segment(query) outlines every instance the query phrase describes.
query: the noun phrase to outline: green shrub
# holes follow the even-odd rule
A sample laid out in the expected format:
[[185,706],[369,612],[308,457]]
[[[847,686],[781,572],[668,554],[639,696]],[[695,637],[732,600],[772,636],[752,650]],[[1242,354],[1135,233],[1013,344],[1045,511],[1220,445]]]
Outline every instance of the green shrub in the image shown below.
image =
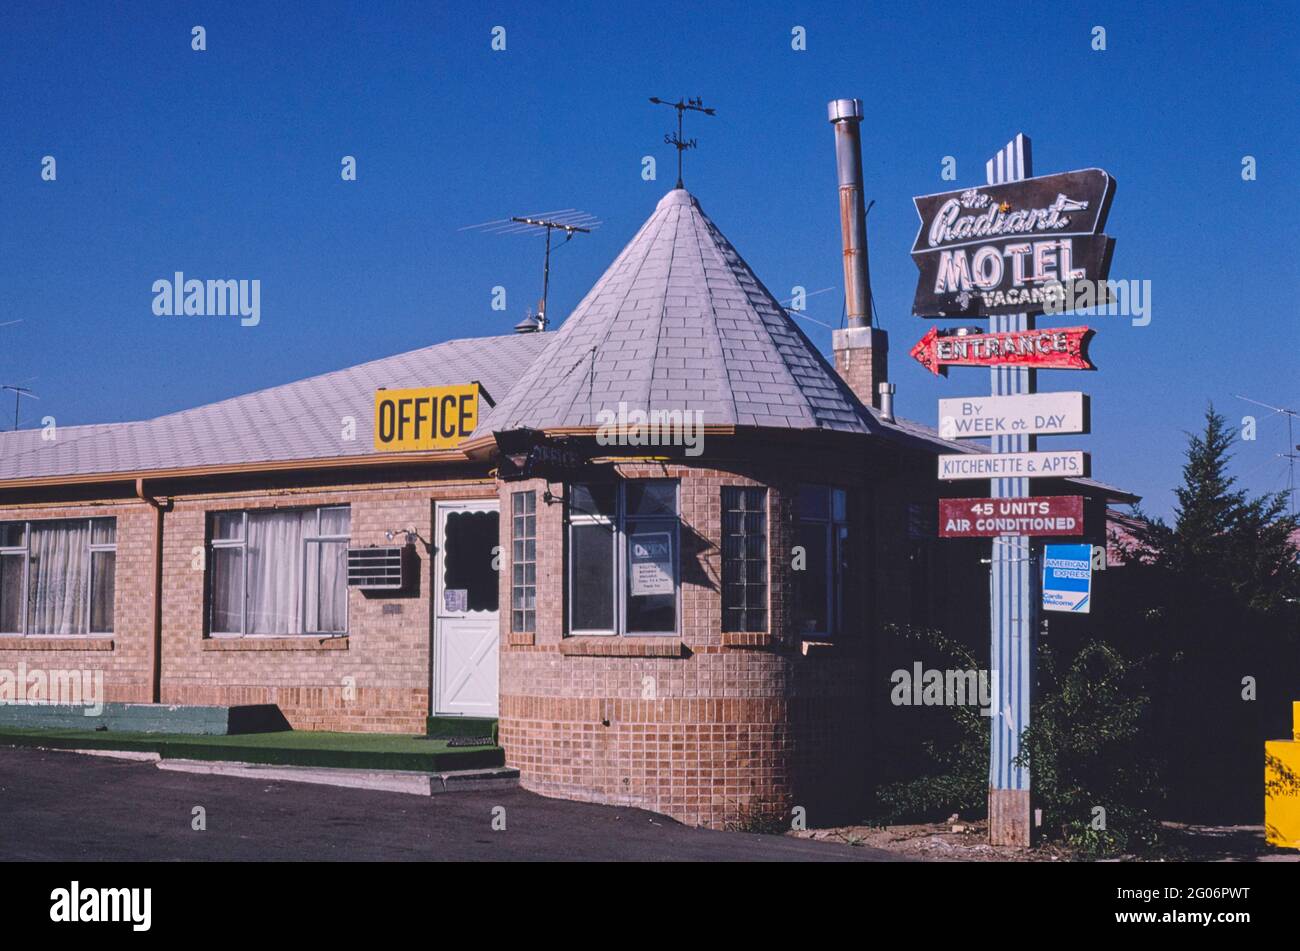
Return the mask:
[[[1088,855],[1104,855],[1154,846],[1159,825],[1154,812],[1163,795],[1160,764],[1144,740],[1150,702],[1141,680],[1141,668],[1104,643],[1088,642],[1063,664],[1046,642],[1038,648],[1038,680],[1030,726],[1022,736],[1021,765],[1030,766],[1035,807],[1043,810],[1042,835],[1063,840]],[[944,707],[947,716],[938,734],[922,740],[927,762],[920,775],[877,787],[878,822],[893,823],[910,819],[940,819],[951,813],[981,815],[986,814],[991,720],[974,705]],[[968,648],[932,630],[895,629],[894,633],[919,643],[926,652],[938,658],[933,665],[975,670],[982,666]],[[1105,817],[1093,811],[1100,806]]]
[[[987,806],[990,741],[989,717],[982,715],[976,705],[945,707],[949,716],[933,736],[926,737],[921,743],[927,769],[921,775],[885,784],[876,789],[877,809],[876,821],[886,823],[944,817],[952,813],[982,814]],[[920,651],[929,654],[930,666],[941,669],[978,670],[983,666],[967,647],[935,630],[890,626],[886,634],[914,642]]]
[[1022,753],[1017,762],[1030,768],[1035,805],[1043,810],[1044,832],[1059,833],[1069,844],[1092,856],[1141,851],[1156,844],[1159,825],[1155,811],[1165,795],[1160,783],[1161,767],[1147,723],[1150,701],[1140,679],[1141,665],[1128,661],[1107,643],[1088,642],[1063,666],[1050,647],[1039,648],[1038,693],[1030,726],[1022,736]]

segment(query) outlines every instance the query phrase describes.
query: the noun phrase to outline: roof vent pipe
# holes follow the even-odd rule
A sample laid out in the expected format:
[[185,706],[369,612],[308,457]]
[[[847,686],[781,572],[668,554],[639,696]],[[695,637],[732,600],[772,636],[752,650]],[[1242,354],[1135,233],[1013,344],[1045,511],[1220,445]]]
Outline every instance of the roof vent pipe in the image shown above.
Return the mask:
[[894,423],[894,395],[896,391],[896,385],[888,382],[881,382],[878,386],[880,416],[885,421]]
[[862,107],[859,99],[836,99],[827,104],[829,120],[834,127],[838,181],[847,321],[849,328],[864,328],[871,326],[871,295],[869,275],[860,134]]

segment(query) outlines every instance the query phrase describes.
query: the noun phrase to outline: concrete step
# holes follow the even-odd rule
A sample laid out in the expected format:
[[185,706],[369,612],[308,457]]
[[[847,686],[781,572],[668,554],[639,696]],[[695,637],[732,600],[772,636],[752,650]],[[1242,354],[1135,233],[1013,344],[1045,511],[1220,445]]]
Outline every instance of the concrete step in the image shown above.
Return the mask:
[[497,741],[498,731],[498,720],[494,718],[468,717],[437,715],[426,717],[426,732],[428,736],[448,739],[467,737],[491,737],[494,745]]
[[163,759],[156,762],[156,767],[163,770],[196,774],[229,776],[267,781],[297,782],[428,796],[457,791],[478,791],[514,787],[518,785],[518,769],[504,767],[425,773],[355,769],[279,766],[237,762]]

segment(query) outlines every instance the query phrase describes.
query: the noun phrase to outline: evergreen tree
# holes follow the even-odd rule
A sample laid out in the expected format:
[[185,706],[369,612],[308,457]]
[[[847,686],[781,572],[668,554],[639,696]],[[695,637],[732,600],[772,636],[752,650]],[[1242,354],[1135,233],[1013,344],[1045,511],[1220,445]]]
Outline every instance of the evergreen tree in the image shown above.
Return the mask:
[[1257,765],[1263,739],[1283,734],[1300,678],[1299,608],[1300,574],[1293,540],[1297,521],[1288,514],[1285,493],[1251,498],[1228,472],[1235,433],[1210,405],[1202,432],[1189,435],[1173,525],[1154,518],[1137,535],[1149,556],[1122,580],[1127,621],[1121,622],[1131,646],[1151,652],[1148,665],[1156,721],[1154,738],[1167,754],[1171,814],[1202,821],[1254,821],[1258,810]]
[[1140,542],[1153,552],[1156,563],[1194,587],[1217,589],[1250,610],[1272,612],[1282,609],[1300,594],[1300,571],[1293,539],[1297,526],[1296,519],[1287,514],[1287,500],[1285,492],[1249,498],[1228,472],[1235,433],[1212,405],[1207,408],[1203,433],[1189,433],[1182,485],[1176,490],[1177,504],[1173,526],[1147,516],[1148,527],[1138,533]]

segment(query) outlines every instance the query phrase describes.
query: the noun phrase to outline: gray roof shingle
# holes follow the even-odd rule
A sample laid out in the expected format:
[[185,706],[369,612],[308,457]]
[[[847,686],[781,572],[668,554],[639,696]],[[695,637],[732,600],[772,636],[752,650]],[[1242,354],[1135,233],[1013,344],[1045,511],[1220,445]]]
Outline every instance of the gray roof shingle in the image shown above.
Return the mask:
[[[184,468],[373,455],[373,408],[376,389],[432,386],[479,381],[493,398],[501,399],[545,345],[547,335],[515,335],[454,340],[145,421],[60,427],[54,440],[43,440],[40,429],[0,433],[0,480],[94,475],[99,473],[154,472]],[[355,419],[355,439],[343,440],[344,418]]]
[[602,410],[618,413],[620,401],[630,410],[699,410],[705,425],[761,426],[866,433],[875,427],[852,394],[687,191],[674,188],[658,204],[654,212],[560,328],[514,390],[485,420],[490,429],[594,427]]

